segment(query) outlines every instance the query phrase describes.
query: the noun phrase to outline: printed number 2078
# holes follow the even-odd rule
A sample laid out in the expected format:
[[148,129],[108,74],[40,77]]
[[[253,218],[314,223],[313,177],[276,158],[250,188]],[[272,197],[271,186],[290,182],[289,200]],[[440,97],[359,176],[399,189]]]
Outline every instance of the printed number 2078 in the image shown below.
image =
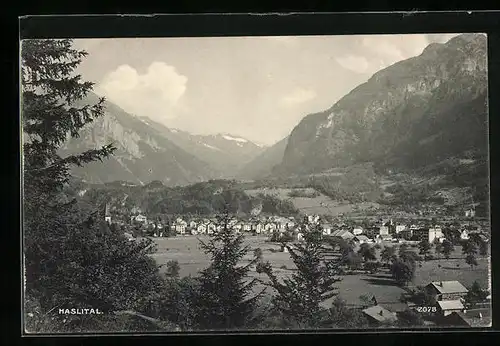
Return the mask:
[[431,313],[437,312],[437,308],[435,307],[427,307],[423,306],[425,307],[418,307],[416,308],[417,312],[422,313]]

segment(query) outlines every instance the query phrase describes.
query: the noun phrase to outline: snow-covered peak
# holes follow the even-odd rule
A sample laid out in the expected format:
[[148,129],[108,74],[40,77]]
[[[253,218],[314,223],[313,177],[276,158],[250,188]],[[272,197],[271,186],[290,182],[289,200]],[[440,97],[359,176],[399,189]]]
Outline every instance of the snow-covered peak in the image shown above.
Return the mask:
[[239,142],[244,142],[244,143],[248,142],[247,140],[242,138],[234,137],[227,135],[222,135],[223,138],[227,140]]
[[201,143],[206,147],[214,150],[221,151],[219,148],[215,147],[205,143]]

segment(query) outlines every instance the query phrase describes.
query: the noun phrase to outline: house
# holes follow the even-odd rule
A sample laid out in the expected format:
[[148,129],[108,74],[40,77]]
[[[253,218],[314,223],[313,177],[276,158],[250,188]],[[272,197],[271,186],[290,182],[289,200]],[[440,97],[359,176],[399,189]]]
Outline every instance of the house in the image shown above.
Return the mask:
[[475,313],[453,312],[448,315],[442,317],[437,321],[439,325],[451,327],[491,327],[491,317],[487,316],[483,316],[483,312]]
[[471,209],[465,211],[465,217],[471,217],[469,218],[475,217],[475,210],[471,208]]
[[134,238],[132,234],[125,232],[124,235],[127,239],[127,240],[132,241],[134,240]]
[[209,222],[206,226],[206,230],[207,234],[212,234],[216,231],[216,227],[215,223],[211,222]]
[[318,223],[320,218],[319,215],[308,215],[307,218],[307,222],[312,224],[316,224]]
[[189,228],[194,229],[196,229],[197,225],[197,222],[193,220],[191,220],[188,224]]
[[197,225],[196,230],[198,234],[206,234],[207,230],[207,224],[202,222]]
[[244,222],[243,224],[242,222],[242,226],[241,229],[245,232],[250,232],[252,229],[252,224],[248,222]]
[[389,235],[389,227],[384,225],[384,226],[379,227],[379,235],[381,236],[385,235]]
[[257,222],[252,225],[252,230],[256,232],[255,233],[259,234],[264,232],[265,226],[262,222]]
[[304,238],[304,234],[300,232],[296,234],[296,240],[298,241],[302,241]]
[[340,229],[342,230],[337,230],[335,231],[331,234],[332,236],[341,238],[345,240],[350,240],[354,238],[355,236],[350,232],[346,230],[344,230]]
[[276,229],[277,227],[275,223],[271,222],[266,222],[264,226],[264,231],[267,233],[273,233]]
[[370,242],[370,239],[364,235],[358,235],[353,238],[353,241],[359,244],[368,243]]
[[285,231],[287,227],[287,222],[288,224],[289,220],[284,218],[278,218],[275,220],[276,228],[276,229],[280,231],[280,232],[284,232]]
[[360,227],[355,227],[352,232],[353,234],[357,236],[358,235],[364,234],[363,233],[363,229]]
[[375,324],[392,323],[396,321],[397,317],[396,313],[390,311],[379,305],[375,305],[362,310],[363,314],[365,314],[371,324]]
[[460,233],[460,239],[463,240],[468,240],[470,238],[469,235],[468,231],[466,230],[462,230]]
[[437,227],[435,227],[429,229],[428,238],[429,243],[433,243],[436,240],[438,240],[442,242],[444,239],[444,235],[441,228]]
[[232,230],[233,230],[239,233],[241,230],[243,226],[241,223],[236,223],[232,225]]
[[406,225],[396,225],[395,230],[396,234],[398,234],[403,231],[407,228]]
[[145,216],[141,214],[134,216],[132,216],[131,220],[137,222],[141,223],[145,223],[143,224],[147,223],[147,219],[146,216]]
[[454,312],[464,312],[465,307],[464,307],[463,303],[459,300],[442,300],[444,301],[439,301],[437,302],[438,308],[439,311],[442,316],[447,316]]
[[291,220],[289,220],[288,222],[287,220],[286,226],[287,230],[293,230],[293,229],[295,226],[295,222]]
[[188,223],[180,218],[178,218],[173,224],[175,232],[182,235],[186,233],[186,230]]
[[332,229],[331,225],[327,224],[322,224],[322,234],[325,235],[330,235],[332,230]]
[[432,282],[426,286],[426,289],[429,294],[433,296],[436,301],[449,300],[457,300],[465,297],[468,292],[467,288],[466,288],[458,281],[442,281],[438,282]]

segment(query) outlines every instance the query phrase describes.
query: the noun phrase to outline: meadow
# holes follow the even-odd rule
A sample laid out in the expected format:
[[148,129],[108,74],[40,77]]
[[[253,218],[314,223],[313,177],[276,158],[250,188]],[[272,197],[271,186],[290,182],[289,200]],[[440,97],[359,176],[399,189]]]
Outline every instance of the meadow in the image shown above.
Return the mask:
[[[468,288],[476,279],[483,287],[488,288],[488,258],[478,258],[478,266],[472,269],[465,262],[460,248],[456,247],[450,259],[436,259],[418,263],[413,285],[418,286],[434,281],[458,280]],[[341,281],[336,284],[339,295],[349,306],[358,306],[362,303],[359,298],[362,295],[374,295],[380,303],[390,304],[399,302],[400,295],[405,291],[394,283],[387,270],[383,270],[376,274],[362,273],[343,276]],[[207,236],[182,236],[169,238],[153,238],[157,245],[157,252],[153,255],[163,273],[166,269],[164,265],[171,260],[177,260],[180,266],[180,276],[194,276],[209,265],[209,258],[201,251],[198,238],[203,241],[209,240]],[[251,250],[243,259],[242,264],[247,264],[253,257],[253,249],[261,248],[264,261],[270,262],[276,275],[281,278],[291,275],[296,268],[288,253],[280,252],[280,244],[267,242],[268,237],[256,236],[246,236],[244,243],[249,246]],[[251,268],[250,277],[255,277],[267,283],[267,276],[256,272],[255,268]],[[266,286],[260,282],[255,288],[255,292],[259,292]],[[325,301],[325,306],[329,305],[331,301]],[[267,292],[272,294],[272,290],[268,287]],[[386,246],[393,246],[391,243]],[[380,254],[380,250],[376,252]]]
[[316,191],[311,188],[260,188],[256,189],[244,190],[249,196],[256,196],[259,194],[271,195],[282,200],[290,200],[296,208],[301,212],[305,214],[312,214],[336,216],[354,213],[360,211],[366,212],[366,211],[378,209],[379,205],[376,203],[371,202],[355,203],[350,203],[347,201],[336,201],[321,193],[315,197],[290,197],[289,194],[296,189],[308,193],[312,193]]

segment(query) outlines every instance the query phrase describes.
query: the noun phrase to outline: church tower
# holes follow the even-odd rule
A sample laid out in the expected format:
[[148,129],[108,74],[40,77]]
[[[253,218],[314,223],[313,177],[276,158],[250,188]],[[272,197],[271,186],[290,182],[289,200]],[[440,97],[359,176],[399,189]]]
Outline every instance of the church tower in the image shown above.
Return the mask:
[[106,203],[105,206],[105,221],[110,224],[111,222],[111,216],[110,212],[109,203]]

